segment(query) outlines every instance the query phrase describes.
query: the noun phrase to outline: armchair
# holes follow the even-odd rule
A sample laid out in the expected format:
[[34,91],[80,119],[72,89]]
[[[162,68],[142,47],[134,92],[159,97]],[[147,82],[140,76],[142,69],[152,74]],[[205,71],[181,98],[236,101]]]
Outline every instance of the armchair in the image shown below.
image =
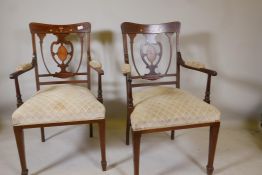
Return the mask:
[[[195,61],[186,61],[182,58],[179,46],[180,22],[173,22],[153,25],[124,22],[121,26],[123,39],[124,57],[125,64],[122,67],[122,72],[126,79],[127,101],[126,145],[129,145],[129,134],[131,129],[133,142],[134,175],[139,175],[140,144],[142,135],[156,132],[171,131],[171,139],[175,139],[175,130],[202,127],[206,126],[210,127],[209,147],[209,151],[207,169],[207,175],[213,175],[213,164],[220,122],[220,113],[216,107],[210,105],[210,95],[211,77],[218,75],[215,71],[208,69],[202,64]],[[207,81],[204,102],[188,92],[180,89],[180,67],[186,68],[202,72],[207,74]],[[138,87],[143,89],[136,92],[133,89]],[[161,80],[166,78],[166,81]]]
[[[10,79],[14,79],[15,83],[18,110],[17,108],[12,116],[13,127],[17,145],[22,171],[21,175],[27,175],[28,172],[25,155],[24,138],[24,129],[33,128],[41,128],[41,136],[43,143],[45,140],[44,127],[49,127],[67,125],[90,124],[90,137],[93,137],[93,131],[92,124],[98,124],[99,128],[100,145],[101,153],[101,164],[104,171],[106,170],[105,133],[105,109],[103,105],[102,86],[101,78],[104,73],[101,64],[98,66],[93,64],[96,60],[91,60],[90,51],[90,40],[91,24],[87,22],[82,23],[65,25],[56,25],[36,23],[31,23],[29,25],[32,37],[33,57],[31,63],[19,66],[15,72],[10,75]],[[33,69],[35,72],[35,76],[37,93],[32,97],[23,103],[20,90],[18,78],[25,73]],[[98,94],[96,98],[91,92],[91,69],[95,70],[98,74]],[[41,61],[45,71],[39,69],[38,58],[40,54]],[[60,69],[56,72],[52,71],[53,64]],[[44,43],[50,44],[48,49],[44,49]],[[55,41],[47,37],[55,37]],[[46,60],[45,56],[49,56],[50,59]],[[83,60],[85,57],[87,65]],[[74,54],[79,50],[79,54]],[[80,57],[77,61],[76,57]],[[84,86],[79,86],[80,83]],[[43,88],[43,86],[48,86]]]

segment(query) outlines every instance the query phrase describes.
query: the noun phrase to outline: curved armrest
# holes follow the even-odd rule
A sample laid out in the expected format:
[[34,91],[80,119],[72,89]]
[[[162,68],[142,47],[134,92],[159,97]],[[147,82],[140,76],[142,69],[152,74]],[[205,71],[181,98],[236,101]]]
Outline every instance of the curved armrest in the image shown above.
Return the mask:
[[194,70],[205,73],[209,74],[213,76],[216,76],[217,74],[217,72],[213,70],[205,68],[198,68],[191,66],[189,66],[185,64],[182,64],[180,65],[186,68]]
[[89,63],[90,67],[96,71],[99,73],[97,74],[104,75],[104,72],[102,68],[102,65],[99,61],[95,60],[91,60]]
[[210,103],[210,92],[211,80],[211,76],[216,76],[217,74],[217,72],[213,70],[205,68],[205,65],[199,62],[191,60],[189,61],[185,61],[183,60],[180,52],[176,53],[178,54],[177,57],[179,65],[180,65],[186,68],[202,72],[208,74],[206,86],[206,89],[204,101],[208,103]]
[[127,75],[131,73],[131,68],[130,64],[125,64],[121,66],[121,70],[123,74],[123,75]]
[[23,100],[22,99],[19,85],[18,76],[32,69],[36,66],[36,58],[33,58],[31,63],[20,65],[16,68],[16,72],[10,74],[10,79],[14,79],[15,81],[16,94],[17,102],[17,107],[21,106],[23,104]]
[[33,59],[31,63],[24,64],[20,65],[16,68],[16,71],[10,74],[9,77],[10,79],[14,79],[18,77],[20,75],[34,68],[35,66],[35,59]]
[[205,73],[210,74],[208,75],[216,76],[217,74],[217,72],[213,70],[205,68],[205,65],[203,63],[193,60],[187,60],[185,61],[183,60],[180,52],[178,52],[178,54],[179,64],[184,67],[190,69]]
[[185,60],[184,62],[186,66],[192,67],[197,69],[204,68],[205,68],[205,65],[202,63],[198,61],[194,60]]

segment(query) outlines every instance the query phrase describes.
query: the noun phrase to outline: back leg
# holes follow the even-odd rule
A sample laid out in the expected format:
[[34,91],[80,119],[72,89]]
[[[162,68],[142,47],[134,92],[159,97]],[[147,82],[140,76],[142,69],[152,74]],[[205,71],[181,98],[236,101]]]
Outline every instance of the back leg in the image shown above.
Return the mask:
[[89,130],[90,138],[94,137],[93,136],[93,124],[90,123],[89,126]]
[[40,128],[41,132],[41,141],[44,142],[45,142],[45,132],[44,127],[42,127]]
[[174,140],[175,138],[175,131],[173,129],[171,132],[171,140]]

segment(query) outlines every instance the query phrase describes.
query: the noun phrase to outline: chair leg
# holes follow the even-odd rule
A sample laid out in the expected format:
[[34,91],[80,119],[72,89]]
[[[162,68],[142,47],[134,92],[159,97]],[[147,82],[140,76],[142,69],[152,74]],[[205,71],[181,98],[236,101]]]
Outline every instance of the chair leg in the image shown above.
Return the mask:
[[175,138],[175,131],[173,129],[171,132],[171,140],[174,140]]
[[129,143],[130,138],[129,140],[130,132],[130,116],[128,113],[126,124],[126,145],[129,145],[130,141]]
[[44,127],[42,127],[40,128],[41,132],[41,141],[44,142],[45,142],[45,132]]
[[216,148],[218,135],[220,126],[220,123],[215,123],[210,126],[209,143],[209,150],[208,159],[208,163],[206,169],[207,167],[207,175],[212,175],[214,170],[213,164],[215,155]]
[[22,171],[21,175],[28,175],[28,171],[26,163],[25,149],[24,146],[24,135],[23,128],[18,126],[15,126],[13,127],[16,140],[18,150],[20,161]]
[[106,171],[107,167],[106,154],[105,138],[105,120],[104,120],[100,122],[99,123],[99,130],[100,142],[101,154],[101,158],[102,160],[101,159],[102,170],[105,171]]
[[133,153],[134,169],[134,175],[139,175],[139,167],[140,151],[140,146],[141,136],[141,132],[136,132],[132,131],[133,145]]
[[90,138],[94,137],[93,136],[93,125],[91,124],[89,124],[89,130]]

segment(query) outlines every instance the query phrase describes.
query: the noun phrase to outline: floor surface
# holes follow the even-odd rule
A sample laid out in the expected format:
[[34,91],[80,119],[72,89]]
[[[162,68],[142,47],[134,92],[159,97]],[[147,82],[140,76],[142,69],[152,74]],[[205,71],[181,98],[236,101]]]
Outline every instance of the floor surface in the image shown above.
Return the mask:
[[[107,153],[108,169],[106,172],[102,172],[100,164],[100,153],[97,127],[94,127],[95,134],[94,138],[89,138],[88,127],[83,125],[79,126],[55,127],[46,129],[46,134],[47,140],[44,144],[40,140],[40,129],[29,129],[25,131],[25,138],[27,161],[29,170],[29,174],[34,175],[133,175],[132,146],[125,146],[124,133],[125,120],[113,119],[108,119],[107,126]],[[168,133],[162,133],[143,135],[141,142],[141,150],[140,171],[141,175],[205,175],[205,168],[207,160],[208,142],[208,128],[200,128],[196,129],[182,130],[176,132],[176,137],[175,141],[171,141]],[[262,130],[248,122],[244,123],[228,121],[224,121],[221,126],[215,162],[215,175],[262,175]],[[20,166],[13,132],[9,122],[2,122],[0,125],[0,175],[16,175],[20,174]]]

